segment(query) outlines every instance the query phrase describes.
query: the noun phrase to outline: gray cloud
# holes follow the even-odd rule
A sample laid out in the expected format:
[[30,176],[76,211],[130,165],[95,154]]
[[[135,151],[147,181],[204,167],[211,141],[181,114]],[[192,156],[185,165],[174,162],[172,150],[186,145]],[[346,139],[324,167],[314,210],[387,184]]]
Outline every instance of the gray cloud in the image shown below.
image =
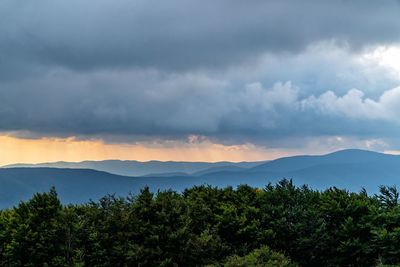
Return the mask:
[[398,134],[397,103],[400,95],[398,88],[384,91],[378,100],[369,98],[360,90],[352,89],[342,95],[329,91],[319,94],[302,96],[300,88],[289,82],[280,82],[270,85],[265,85],[259,82],[245,83],[241,86],[228,79],[216,79],[202,73],[166,75],[155,71],[99,72],[80,74],[66,70],[55,70],[39,78],[33,78],[2,85],[0,104],[0,130],[11,131],[32,132],[36,136],[100,136],[112,140],[113,136],[125,141],[140,140],[145,136],[149,138],[183,139],[192,134],[207,136],[217,142],[230,144],[249,142],[268,145],[292,138],[343,135],[370,137],[378,136],[392,136]]
[[27,64],[34,64],[62,66],[76,70],[103,68],[143,67],[169,70],[184,70],[196,68],[224,67],[256,59],[261,54],[267,52],[284,52],[295,53],[320,40],[332,40],[354,48],[360,48],[378,43],[398,42],[400,37],[400,21],[398,17],[400,6],[396,0],[381,2],[377,1],[311,0],[299,2],[294,0],[264,1],[211,0],[207,1],[176,0],[168,1],[137,0],[133,1],[122,0],[110,1],[105,0],[71,1],[59,0],[25,1],[5,0],[0,3],[0,48],[2,52],[0,63],[1,69],[11,69],[14,73]]
[[99,137],[109,142],[157,139],[186,139],[188,135],[205,136],[215,142],[231,144],[251,143],[273,147],[297,147],[302,140],[336,140],[334,136],[344,136],[349,140],[374,140],[378,137],[393,141],[393,137],[399,134],[397,112],[399,77],[391,75],[387,68],[376,63],[359,61],[362,54],[378,45],[393,44],[400,41],[399,1],[339,1],[311,0],[299,2],[294,0],[262,1],[215,0],[211,1],[94,0],[80,1],[51,0],[35,1],[3,0],[0,4],[0,131],[31,137],[50,136],[77,136],[81,138]]

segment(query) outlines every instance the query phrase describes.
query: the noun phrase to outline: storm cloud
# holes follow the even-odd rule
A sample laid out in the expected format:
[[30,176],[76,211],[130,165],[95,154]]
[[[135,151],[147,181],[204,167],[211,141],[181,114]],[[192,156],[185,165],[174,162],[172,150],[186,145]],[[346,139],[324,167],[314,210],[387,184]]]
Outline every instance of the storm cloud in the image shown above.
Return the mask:
[[125,142],[152,138],[185,140],[190,135],[204,136],[218,143],[240,144],[249,143],[265,146],[291,146],[294,140],[338,136],[360,139],[384,138],[388,140],[399,134],[398,104],[400,100],[399,73],[366,56],[378,47],[397,46],[400,41],[400,5],[398,1],[340,1],[310,0],[250,1],[224,0],[202,1],[102,0],[72,1],[58,0],[28,1],[5,0],[0,2],[0,131],[29,136],[74,136],[85,138],[96,136],[108,141],[119,140]]
[[266,1],[211,0],[207,1],[177,0],[164,1],[142,0],[121,0],[111,1],[105,0],[71,1],[59,0],[27,1],[4,0],[0,4],[0,47],[2,51],[2,67],[28,63],[63,66],[73,69],[114,68],[123,68],[129,66],[187,70],[189,68],[227,66],[254,59],[262,53],[269,52],[297,52],[305,48],[311,43],[323,40],[333,40],[356,49],[382,42],[387,43],[400,41],[400,22],[398,18],[400,7],[398,1],[390,0],[383,2],[374,1],[310,0],[299,2],[294,0]]

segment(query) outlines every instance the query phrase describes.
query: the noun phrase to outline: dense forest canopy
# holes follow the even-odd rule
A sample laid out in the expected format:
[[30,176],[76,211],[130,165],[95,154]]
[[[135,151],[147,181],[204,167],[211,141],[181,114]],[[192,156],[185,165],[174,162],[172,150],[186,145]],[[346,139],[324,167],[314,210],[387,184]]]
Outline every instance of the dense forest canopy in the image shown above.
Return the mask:
[[283,180],[275,185],[269,184],[261,189],[242,185],[235,189],[229,187],[221,189],[209,186],[198,186],[186,190],[181,194],[171,191],[152,192],[146,187],[138,195],[125,198],[110,196],[82,205],[61,206],[55,189],[34,195],[32,199],[11,209],[0,211],[0,266],[7,266],[379,266],[400,264],[400,209],[398,204],[399,194],[395,187],[381,187],[378,195],[368,196],[366,192],[354,193],[334,188],[323,191],[313,190],[306,186],[295,187],[290,180]]

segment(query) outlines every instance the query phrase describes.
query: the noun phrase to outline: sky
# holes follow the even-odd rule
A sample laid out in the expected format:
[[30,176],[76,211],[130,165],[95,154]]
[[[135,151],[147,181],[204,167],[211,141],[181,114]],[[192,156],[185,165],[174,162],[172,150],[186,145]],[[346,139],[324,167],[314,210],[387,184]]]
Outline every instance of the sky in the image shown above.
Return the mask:
[[183,0],[156,1],[152,0],[23,0],[2,0],[0,4],[0,165],[21,162],[73,161],[111,159],[211,161],[245,161],[262,160],[297,154],[319,154],[347,148],[357,148],[396,153],[400,150],[400,21],[400,1],[296,0],[205,0],[201,1]]

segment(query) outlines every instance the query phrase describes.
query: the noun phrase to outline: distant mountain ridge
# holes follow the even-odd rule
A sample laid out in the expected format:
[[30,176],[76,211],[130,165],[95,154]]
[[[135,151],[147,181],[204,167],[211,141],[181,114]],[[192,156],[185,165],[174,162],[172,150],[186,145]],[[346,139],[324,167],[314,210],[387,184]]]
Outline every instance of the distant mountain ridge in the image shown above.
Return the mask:
[[400,157],[395,155],[387,154],[364,150],[356,149],[348,149],[334,152],[324,155],[306,155],[278,158],[280,159],[273,160],[263,164],[261,164],[252,168],[255,171],[265,170],[272,171],[284,171],[302,169],[313,166],[323,164],[329,164],[366,162],[370,161],[393,159],[399,159]]
[[235,187],[240,184],[247,184],[257,187],[263,187],[270,182],[274,183],[284,178],[293,179],[294,183],[298,185],[307,184],[313,188],[322,190],[334,186],[352,191],[358,191],[364,188],[371,193],[377,192],[379,185],[400,185],[400,156],[353,149],[340,151],[320,156],[298,156],[282,158],[259,164],[244,167],[236,165],[214,166],[189,174],[175,170],[169,172],[147,176],[128,177],[91,169],[55,168],[32,167],[28,168],[0,168],[0,208],[16,204],[21,200],[28,199],[33,193],[49,190],[50,186],[55,186],[60,195],[61,200],[66,203],[77,203],[86,202],[90,199],[97,199],[107,194],[115,194],[125,196],[130,192],[134,194],[147,185],[152,191],[173,189],[179,191],[192,186],[206,184],[220,187],[231,186]]
[[242,172],[221,172],[208,174],[208,177],[220,178],[225,177],[241,177],[244,179],[259,179],[267,177],[269,181],[276,181],[283,178],[288,178],[293,179],[296,184],[307,184],[317,189],[323,189],[334,186],[354,191],[364,188],[371,192],[376,192],[380,185],[400,185],[400,156],[356,149],[351,149],[334,152],[329,154],[316,156],[297,156],[281,158],[247,169]]
[[243,168],[250,168],[264,163],[267,161],[251,162],[229,162],[225,161],[219,162],[191,162],[169,161],[151,161],[143,162],[131,160],[106,160],[102,161],[93,161],[71,162],[66,162],[62,161],[58,162],[43,163],[37,164],[14,164],[3,166],[3,168],[38,167],[59,168],[92,169],[125,176],[138,176],[159,175],[163,175],[167,173],[180,173],[187,175],[206,170],[210,168],[219,167],[235,166]]

